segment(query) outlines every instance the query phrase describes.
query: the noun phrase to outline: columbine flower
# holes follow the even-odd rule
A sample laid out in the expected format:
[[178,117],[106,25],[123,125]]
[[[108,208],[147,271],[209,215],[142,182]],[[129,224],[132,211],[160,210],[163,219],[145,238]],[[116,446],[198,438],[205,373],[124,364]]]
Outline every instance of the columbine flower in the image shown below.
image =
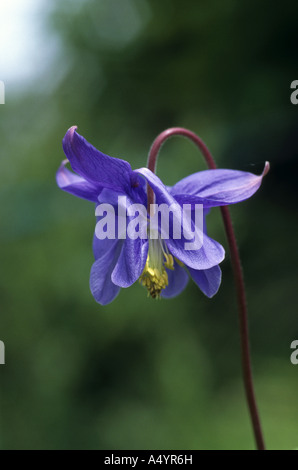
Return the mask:
[[[110,303],[117,295],[121,288],[127,288],[138,280],[145,286],[152,297],[174,297],[183,291],[187,284],[190,276],[206,296],[211,297],[218,291],[221,280],[221,271],[219,265],[223,260],[225,253],[223,247],[207,235],[205,218],[210,208],[240,202],[252,196],[260,186],[264,175],[257,176],[251,173],[224,169],[202,171],[186,177],[170,188],[165,186],[159,178],[147,168],[132,170],[130,164],[126,161],[108,156],[97,150],[76,132],[76,127],[71,127],[63,138],[63,147],[67,160],[63,161],[57,173],[57,183],[60,188],[74,195],[99,204],[108,203],[117,209],[118,196],[125,196],[128,204],[141,204],[147,208],[146,182],[154,191],[156,204],[178,205],[189,204],[204,204],[204,233],[202,247],[196,250],[185,250],[185,239],[170,238],[166,240],[160,236],[156,239],[139,238],[135,239],[128,238],[100,239],[95,235],[93,241],[93,249],[95,260],[91,270],[90,283],[91,291],[96,301],[103,305]],[[76,175],[65,167],[68,161]]]

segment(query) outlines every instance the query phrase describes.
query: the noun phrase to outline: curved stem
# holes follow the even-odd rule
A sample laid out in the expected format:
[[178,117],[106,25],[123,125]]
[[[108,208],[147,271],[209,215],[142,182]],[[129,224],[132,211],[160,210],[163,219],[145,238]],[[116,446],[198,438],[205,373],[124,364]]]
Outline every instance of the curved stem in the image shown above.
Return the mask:
[[[239,323],[241,344],[243,377],[247,400],[251,419],[256,443],[258,450],[265,450],[265,445],[259,415],[254,389],[251,361],[249,338],[248,317],[247,313],[246,296],[244,282],[240,258],[235,235],[229,210],[227,206],[222,206],[221,212],[229,246],[236,290],[237,294],[239,318]],[[168,129],[161,133],[155,140],[150,150],[148,160],[148,168],[155,173],[158,154],[163,144],[168,138],[178,135],[183,136],[191,140],[201,151],[209,169],[217,169],[216,164],[210,152],[204,142],[195,134],[189,130],[177,127]],[[148,208],[150,208],[150,204],[154,202],[154,192],[148,184]]]

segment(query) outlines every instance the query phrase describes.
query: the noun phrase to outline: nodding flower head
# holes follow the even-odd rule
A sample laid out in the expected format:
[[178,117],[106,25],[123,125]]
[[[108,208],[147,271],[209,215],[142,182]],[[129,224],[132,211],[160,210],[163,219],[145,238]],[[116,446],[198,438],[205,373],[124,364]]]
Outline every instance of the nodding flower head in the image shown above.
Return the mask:
[[[77,133],[75,126],[68,130],[63,140],[63,147],[67,160],[63,161],[57,173],[57,184],[62,190],[95,203],[100,227],[107,226],[111,228],[99,236],[96,230],[93,241],[93,249],[95,260],[91,270],[90,281],[91,291],[96,301],[103,305],[110,303],[118,294],[121,288],[127,288],[138,280],[148,291],[148,295],[154,298],[170,298],[179,294],[185,289],[190,276],[206,296],[211,297],[218,291],[221,281],[221,271],[219,265],[224,259],[225,253],[222,246],[207,235],[206,216],[212,207],[237,203],[249,198],[257,191],[268,168],[260,175],[240,171],[223,169],[205,170],[186,177],[171,187],[165,186],[157,176],[147,168],[133,170],[127,161],[106,155],[95,148]],[[150,230],[152,214],[148,209],[147,186],[154,194],[154,206],[167,208],[167,214],[174,223],[175,227],[170,228],[166,237],[160,220],[155,225],[155,230]],[[196,207],[201,207],[201,222],[198,228],[196,222]],[[196,237],[196,232],[201,240],[198,246],[193,244],[186,248],[191,239]],[[188,220],[181,216],[180,210],[187,206],[189,215]],[[124,198],[127,204],[124,210],[119,201]],[[73,172],[65,166],[69,162]],[[98,207],[102,212],[99,219]],[[175,230],[181,234],[175,237]]]

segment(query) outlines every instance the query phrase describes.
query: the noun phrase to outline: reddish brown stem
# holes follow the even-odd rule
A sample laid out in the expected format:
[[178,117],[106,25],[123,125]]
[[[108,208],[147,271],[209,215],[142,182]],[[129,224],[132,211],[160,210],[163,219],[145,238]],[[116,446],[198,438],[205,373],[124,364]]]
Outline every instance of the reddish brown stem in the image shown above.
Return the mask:
[[[237,295],[239,318],[240,337],[241,341],[242,361],[243,377],[247,400],[256,443],[258,450],[265,450],[265,445],[263,435],[255,394],[253,380],[249,339],[248,316],[247,311],[245,287],[238,248],[229,210],[227,206],[222,206],[221,211],[231,256],[231,260],[233,268],[234,279]],[[201,151],[209,169],[217,169],[216,164],[209,150],[201,138],[189,130],[177,127],[168,129],[161,133],[154,141],[149,153],[148,162],[148,168],[155,173],[158,154],[163,144],[168,138],[178,135],[183,136],[191,140]],[[150,208],[150,204],[154,203],[154,192],[148,184],[148,208]]]

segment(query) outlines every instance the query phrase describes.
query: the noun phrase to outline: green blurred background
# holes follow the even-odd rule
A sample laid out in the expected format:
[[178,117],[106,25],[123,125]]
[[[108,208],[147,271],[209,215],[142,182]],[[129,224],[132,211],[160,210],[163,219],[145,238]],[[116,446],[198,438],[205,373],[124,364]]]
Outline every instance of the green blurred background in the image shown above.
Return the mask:
[[[241,378],[237,314],[229,254],[222,264],[223,280],[218,296],[208,301],[192,283],[178,299],[158,301],[150,300],[139,284],[123,291],[111,305],[103,307],[95,303],[89,290],[89,273],[93,260],[91,245],[95,222],[93,205],[57,189],[54,175],[63,157],[61,142],[68,127],[77,124],[80,133],[105,153],[127,159],[134,168],[145,166],[148,150],[157,133],[176,124],[194,130],[207,142],[219,166],[260,173],[266,160],[271,161],[271,171],[255,197],[231,209],[243,262],[247,290],[256,388],[267,444],[270,449],[292,449],[298,446],[297,366],[290,364],[291,342],[298,338],[297,309],[297,118],[298,108],[290,103],[290,83],[298,77],[297,2],[217,0],[87,0],[37,1],[37,8],[19,8],[20,0],[11,0],[10,26],[27,15],[24,29],[15,32],[19,44],[30,38],[30,48],[23,61],[14,54],[10,37],[2,41],[0,55],[7,59],[0,72],[6,85],[6,104],[0,107],[1,196],[0,231],[0,338],[6,344],[6,365],[0,367],[0,449],[254,449],[254,444]],[[184,139],[174,138],[163,148],[157,173],[168,184],[206,167],[196,149]],[[209,216],[209,234],[227,247],[219,211],[215,208]],[[14,75],[5,77],[9,67],[14,68]],[[34,35],[32,25],[40,25]]]

